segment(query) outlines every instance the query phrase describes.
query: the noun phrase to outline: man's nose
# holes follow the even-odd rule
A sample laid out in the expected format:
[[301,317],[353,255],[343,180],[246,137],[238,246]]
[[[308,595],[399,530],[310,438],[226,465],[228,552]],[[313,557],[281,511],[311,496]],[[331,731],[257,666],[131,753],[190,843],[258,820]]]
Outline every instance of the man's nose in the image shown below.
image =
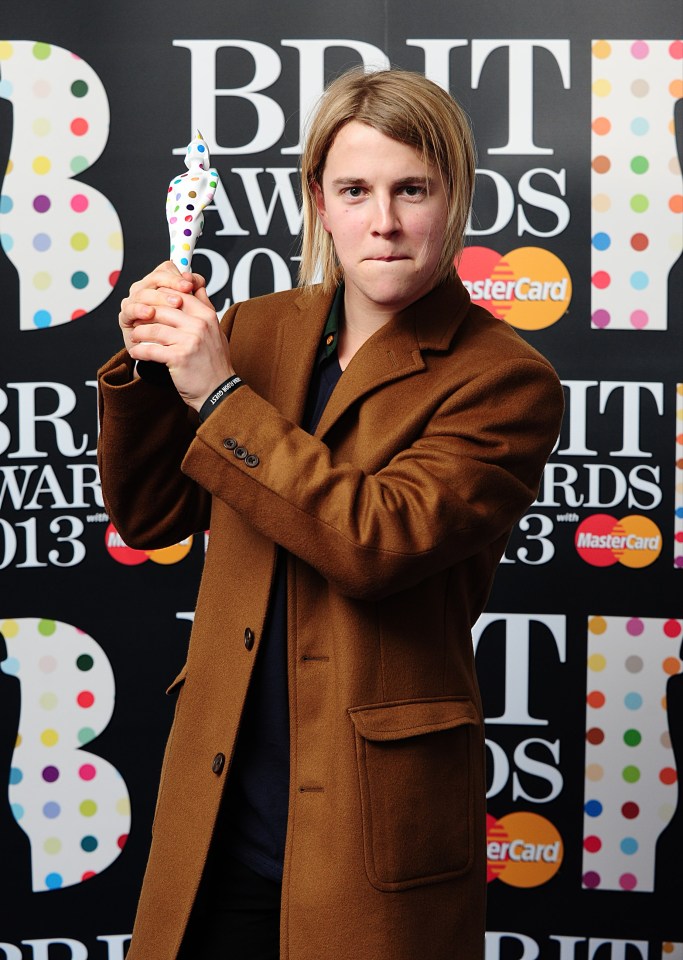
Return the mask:
[[392,198],[388,197],[378,197],[376,200],[372,226],[373,232],[381,236],[389,236],[397,231],[400,226],[399,218]]

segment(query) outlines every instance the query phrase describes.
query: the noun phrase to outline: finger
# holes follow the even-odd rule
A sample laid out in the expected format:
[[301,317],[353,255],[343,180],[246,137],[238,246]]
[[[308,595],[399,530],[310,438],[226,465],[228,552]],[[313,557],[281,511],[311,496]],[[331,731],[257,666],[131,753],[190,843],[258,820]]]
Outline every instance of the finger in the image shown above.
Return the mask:
[[139,331],[137,339],[147,339],[151,327],[155,326],[175,331],[185,330],[189,332],[192,328],[192,323],[182,312],[171,308],[167,309],[160,307],[155,309],[152,316],[148,318],[134,319],[128,326],[132,332]]
[[137,302],[153,306],[160,305],[164,305],[171,302],[186,307],[191,306],[194,299],[192,292],[187,290],[180,290],[169,285],[164,284],[157,286],[148,286],[139,289],[134,296],[129,297],[128,299]]
[[131,286],[129,295],[134,299],[144,290],[165,287],[185,293],[192,291],[193,283],[190,277],[181,275],[174,263],[170,260],[162,263],[149,274]]
[[142,343],[153,343],[164,346],[169,346],[177,342],[178,338],[177,329],[168,324],[158,323],[142,323],[135,326],[132,330],[130,335],[130,339],[133,344],[138,345]]
[[149,311],[157,310],[162,307],[170,306],[179,310],[192,308],[193,296],[164,286],[156,288],[142,288],[134,295],[122,302],[122,312],[129,316],[135,316],[141,319],[149,318]]
[[200,335],[203,330],[210,330],[215,323],[215,313],[209,311],[195,300],[193,296],[186,297],[189,307],[182,300],[179,307],[176,299],[178,295],[171,293],[153,308],[153,316],[148,316],[145,311],[151,308],[139,303],[132,312],[133,320],[126,326],[133,327],[139,326],[147,327],[152,322],[194,335]]
[[181,293],[191,293],[193,288],[193,281],[187,276],[180,275],[175,265],[169,262],[171,269],[166,269],[167,265],[163,264],[155,271],[150,276],[151,283],[146,285],[158,288],[162,287],[175,290]]
[[181,311],[185,317],[194,319],[206,325],[211,326],[217,324],[217,316],[213,305],[208,297],[204,288],[200,288],[195,294],[182,294],[166,288],[161,288],[157,291],[148,292],[143,298],[144,302],[155,305],[156,309],[169,306]]
[[125,298],[121,303],[119,318],[119,324],[123,327],[131,327],[137,322],[148,322],[154,318],[155,310],[153,305],[144,303],[140,301],[136,301],[131,298]]

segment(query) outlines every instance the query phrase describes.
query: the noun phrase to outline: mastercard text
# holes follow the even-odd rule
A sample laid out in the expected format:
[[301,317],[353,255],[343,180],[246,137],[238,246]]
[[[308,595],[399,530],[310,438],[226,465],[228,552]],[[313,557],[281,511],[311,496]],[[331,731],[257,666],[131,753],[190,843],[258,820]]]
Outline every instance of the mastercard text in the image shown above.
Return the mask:
[[483,300],[510,301],[515,299],[521,301],[563,301],[567,299],[568,289],[568,282],[566,278],[556,281],[535,281],[528,277],[523,277],[516,280],[505,281],[488,278],[472,282],[462,281],[474,301]]
[[517,838],[510,842],[488,841],[487,846],[487,860],[492,861],[504,861],[508,859],[513,861],[554,863],[559,860],[561,847],[560,841],[548,844],[527,842],[523,839]]
[[662,540],[661,536],[640,537],[633,534],[627,535],[616,535],[612,534],[598,535],[582,532],[577,535],[577,546],[589,548],[639,550],[661,550]]

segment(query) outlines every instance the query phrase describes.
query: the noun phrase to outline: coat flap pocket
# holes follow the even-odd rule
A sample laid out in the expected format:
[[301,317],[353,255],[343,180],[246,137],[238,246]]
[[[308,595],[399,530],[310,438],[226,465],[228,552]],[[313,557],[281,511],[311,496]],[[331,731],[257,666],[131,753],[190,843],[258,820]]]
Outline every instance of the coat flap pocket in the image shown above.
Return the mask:
[[450,729],[466,724],[477,724],[479,720],[473,702],[469,698],[447,697],[405,701],[351,708],[349,713],[358,733],[365,739],[372,741],[384,741],[397,740],[442,730]]
[[175,690],[185,681],[187,672],[187,664],[185,664],[177,676],[166,690],[166,694],[171,694]]

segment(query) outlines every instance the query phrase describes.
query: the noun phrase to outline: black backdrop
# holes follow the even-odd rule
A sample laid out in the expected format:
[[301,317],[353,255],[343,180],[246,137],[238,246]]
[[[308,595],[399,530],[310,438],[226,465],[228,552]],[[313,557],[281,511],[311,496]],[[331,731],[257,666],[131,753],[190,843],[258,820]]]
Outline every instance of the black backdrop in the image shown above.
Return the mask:
[[[8,651],[0,676],[0,776],[11,785],[0,793],[0,949],[7,959],[122,958],[143,871],[161,757],[172,706],[162,692],[183,661],[204,551],[203,535],[162,556],[131,554],[110,529],[98,496],[95,468],[97,366],[119,347],[116,312],[129,284],[166,256],[165,191],[196,124],[203,130],[229,195],[210,211],[194,268],[213,270],[216,305],[294,282],[297,251],[294,175],[299,127],[300,93],[315,92],[318,81],[366,58],[426,72],[449,87],[473,118],[481,171],[463,277],[518,280],[514,302],[493,305],[554,363],[567,388],[568,416],[537,502],[514,534],[487,610],[474,635],[489,736],[490,873],[487,960],[591,960],[683,957],[680,866],[683,818],[676,780],[682,757],[683,398],[680,169],[675,160],[673,119],[681,96],[681,14],[673,2],[468,3],[348,0],[340,20],[337,7],[298,0],[286,5],[202,0],[93,5],[77,0],[3,4],[0,49],[0,170],[10,164],[1,187],[0,624]],[[535,278],[565,285],[538,303],[531,285]],[[265,100],[225,95],[250,83]],[[646,234],[649,244],[633,262],[633,232]],[[600,124],[606,118],[622,135],[611,142]],[[50,196],[51,210],[36,209],[37,196]],[[634,171],[635,154],[650,165],[644,173]],[[217,93],[206,83],[214,62]],[[599,535],[625,537],[605,546]],[[275,183],[281,192],[268,214]]]

